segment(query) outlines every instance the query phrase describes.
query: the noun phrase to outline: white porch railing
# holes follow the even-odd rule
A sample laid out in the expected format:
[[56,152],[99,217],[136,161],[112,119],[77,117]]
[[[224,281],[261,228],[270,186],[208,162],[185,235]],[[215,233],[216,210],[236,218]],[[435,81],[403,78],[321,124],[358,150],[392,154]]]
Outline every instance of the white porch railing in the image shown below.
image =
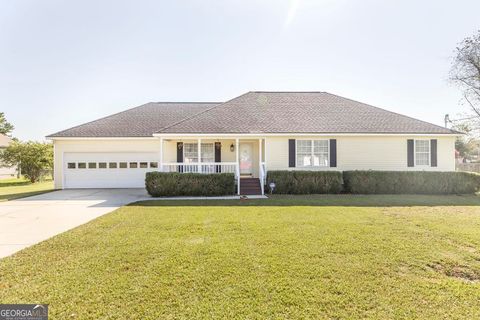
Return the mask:
[[163,172],[170,172],[193,173],[203,173],[207,174],[216,173],[234,173],[237,177],[237,164],[234,162],[212,162],[210,163],[203,162],[199,163],[163,163]]

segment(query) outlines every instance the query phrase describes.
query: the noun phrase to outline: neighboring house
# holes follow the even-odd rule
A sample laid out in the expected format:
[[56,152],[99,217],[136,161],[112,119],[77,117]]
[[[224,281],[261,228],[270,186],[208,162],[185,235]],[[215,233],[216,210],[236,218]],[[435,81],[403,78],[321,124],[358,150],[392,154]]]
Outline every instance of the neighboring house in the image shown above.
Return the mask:
[[449,129],[325,92],[249,92],[224,103],[215,102],[209,103],[158,102],[150,103],[47,136],[54,142],[55,158],[55,188],[111,188],[144,187],[145,172],[149,171],[188,172],[214,173],[219,172],[233,172],[238,183],[242,183],[240,177],[258,178],[263,181],[268,170],[408,170],[455,171],[455,139],[460,133]]
[[[3,166],[1,162],[0,163],[0,179],[6,179],[10,178],[15,177],[17,168],[15,167],[17,166],[11,167],[9,167]],[[12,139],[6,135],[0,134],[0,152],[6,148],[7,148],[10,143],[11,143]]]

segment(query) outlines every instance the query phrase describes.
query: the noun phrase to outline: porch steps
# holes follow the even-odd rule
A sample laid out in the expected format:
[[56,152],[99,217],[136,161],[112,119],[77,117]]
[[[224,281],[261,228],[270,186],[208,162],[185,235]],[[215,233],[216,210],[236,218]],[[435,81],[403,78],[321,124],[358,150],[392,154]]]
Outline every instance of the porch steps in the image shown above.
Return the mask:
[[261,190],[260,179],[256,178],[241,178],[240,181],[240,194],[243,195],[262,195]]

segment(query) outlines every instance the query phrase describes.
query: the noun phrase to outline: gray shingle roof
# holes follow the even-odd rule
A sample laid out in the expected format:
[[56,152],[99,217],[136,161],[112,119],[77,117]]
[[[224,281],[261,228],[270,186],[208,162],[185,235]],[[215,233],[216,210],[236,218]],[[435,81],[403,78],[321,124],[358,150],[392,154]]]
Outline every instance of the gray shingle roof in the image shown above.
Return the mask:
[[52,134],[47,137],[57,137],[152,137],[153,133],[178,122],[189,118],[218,104],[218,102],[188,102],[184,103],[178,102],[153,102],[137,107],[84,124]]
[[216,106],[203,113],[159,131],[158,133],[410,133],[443,134],[458,133],[449,129],[382,109],[325,92],[248,92],[248,93]]
[[50,135],[49,137],[150,137],[155,133],[239,133],[361,133],[450,134],[459,132],[439,126],[325,92],[249,92],[224,103],[151,103]]

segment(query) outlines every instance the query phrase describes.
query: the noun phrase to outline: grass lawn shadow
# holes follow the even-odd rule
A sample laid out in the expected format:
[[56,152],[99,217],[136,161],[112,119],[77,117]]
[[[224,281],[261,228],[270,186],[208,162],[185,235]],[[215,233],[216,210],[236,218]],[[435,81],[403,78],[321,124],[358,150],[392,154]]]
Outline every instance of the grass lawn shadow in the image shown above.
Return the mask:
[[43,190],[37,191],[25,192],[19,193],[5,194],[1,194],[0,197],[0,201],[5,201],[5,200],[9,201],[10,200],[14,200],[28,197],[42,194],[54,191],[53,187],[52,189]]
[[269,195],[267,199],[218,200],[153,200],[137,202],[130,204],[130,206],[143,206],[147,207],[154,206],[335,206],[358,207],[394,207],[417,206],[480,206],[480,195],[360,195],[340,194],[338,195]]

